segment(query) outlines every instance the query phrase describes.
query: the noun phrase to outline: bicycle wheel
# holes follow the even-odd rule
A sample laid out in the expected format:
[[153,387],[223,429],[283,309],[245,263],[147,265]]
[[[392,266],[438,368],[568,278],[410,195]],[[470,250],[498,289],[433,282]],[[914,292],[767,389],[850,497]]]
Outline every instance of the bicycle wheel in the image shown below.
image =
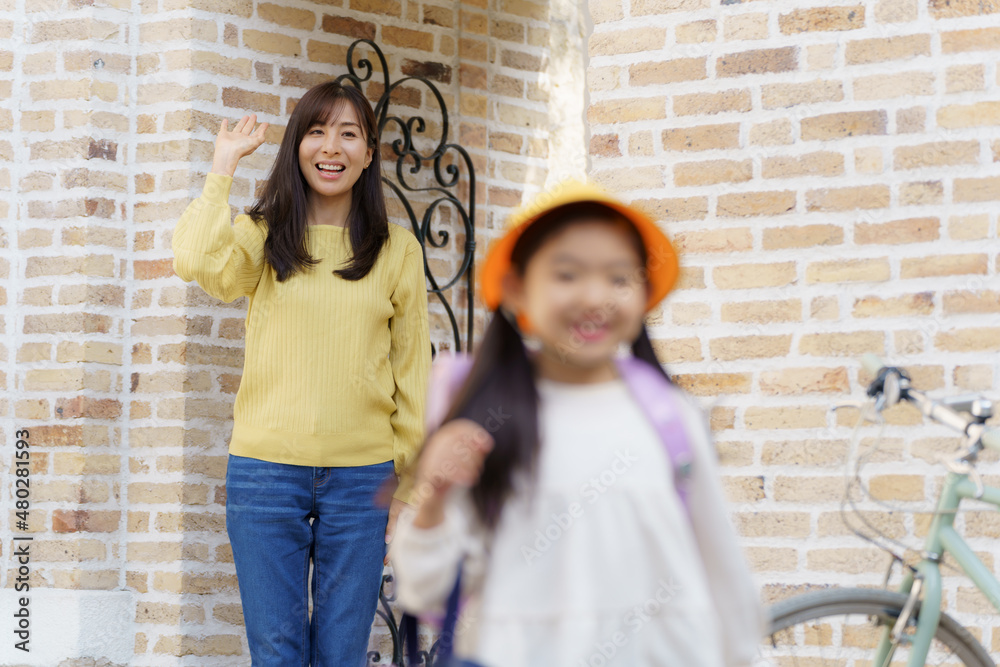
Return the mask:
[[[875,651],[885,626],[892,627],[907,599],[905,594],[882,590],[845,588],[818,591],[795,596],[772,606],[771,634],[765,638],[762,653],[766,663],[777,667],[871,667]],[[924,664],[938,666],[995,667],[995,663],[975,638],[952,618],[942,613],[931,649]],[[909,645],[904,637],[892,657],[890,667],[905,667],[909,658]],[[912,634],[919,611],[919,606],[906,631]]]

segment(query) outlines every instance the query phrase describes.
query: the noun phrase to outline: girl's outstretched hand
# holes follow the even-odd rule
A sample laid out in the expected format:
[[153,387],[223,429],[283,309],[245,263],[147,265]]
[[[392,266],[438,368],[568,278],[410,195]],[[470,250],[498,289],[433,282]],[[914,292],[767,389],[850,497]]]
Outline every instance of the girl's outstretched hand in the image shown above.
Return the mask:
[[492,449],[494,440],[482,426],[468,419],[456,419],[445,424],[432,435],[425,445],[418,464],[415,490],[418,498],[419,508],[413,524],[419,528],[428,528],[438,525],[443,519],[443,500],[453,486],[471,487],[479,480],[485,458]]
[[252,114],[248,116],[243,116],[232,130],[228,130],[228,121],[223,119],[215,144],[212,172],[230,176],[234,174],[239,160],[255,151],[264,141],[265,132],[269,124],[264,122],[256,126],[256,115]]

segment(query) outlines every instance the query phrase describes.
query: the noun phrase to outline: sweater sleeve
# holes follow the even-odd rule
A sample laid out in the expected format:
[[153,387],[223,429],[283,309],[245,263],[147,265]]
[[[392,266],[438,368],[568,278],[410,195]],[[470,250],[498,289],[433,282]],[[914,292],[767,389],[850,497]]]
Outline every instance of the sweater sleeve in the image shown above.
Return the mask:
[[751,574],[731,524],[707,427],[700,411],[683,398],[684,416],[693,452],[692,478],[689,485],[690,491],[689,504],[693,531],[706,573],[711,597],[718,616],[724,642],[726,667],[747,667],[754,662],[766,625],[766,618]]
[[424,439],[424,414],[427,382],[430,363],[430,345],[426,286],[424,281],[423,256],[420,246],[412,236],[406,235],[407,245],[400,276],[391,298],[393,313],[390,324],[391,336],[389,359],[395,383],[394,402],[396,408],[390,419],[393,431],[393,446],[395,470],[403,478],[394,496],[405,501],[409,498],[412,482],[407,473]]
[[174,270],[183,281],[195,281],[210,295],[226,302],[254,293],[264,267],[264,245],[266,230],[245,215],[238,216],[234,224],[230,224],[231,213],[228,201],[232,178],[224,175],[209,173],[202,194],[188,206],[175,227],[172,243],[174,254]]

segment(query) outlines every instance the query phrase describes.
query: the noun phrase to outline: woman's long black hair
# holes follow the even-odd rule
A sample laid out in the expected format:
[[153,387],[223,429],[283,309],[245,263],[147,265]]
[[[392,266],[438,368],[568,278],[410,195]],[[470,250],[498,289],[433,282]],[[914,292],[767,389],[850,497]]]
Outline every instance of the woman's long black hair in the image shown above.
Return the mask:
[[[468,418],[489,431],[495,444],[485,461],[482,474],[470,491],[479,519],[490,529],[496,528],[503,505],[513,490],[516,477],[523,475],[533,478],[540,448],[538,416],[538,397],[533,364],[511,314],[498,310],[493,314],[464,385],[457,394],[445,421],[457,418]],[[527,262],[549,236],[583,216],[616,224],[624,220],[613,210],[591,204],[564,206],[548,213],[533,224],[518,241],[512,254],[512,268],[523,277]],[[670,380],[656,356],[644,323],[639,335],[632,345],[632,354],[658,369]],[[633,226],[627,225],[632,231],[644,267],[648,259],[644,246]]]
[[361,125],[363,136],[372,152],[372,160],[352,188],[352,203],[347,224],[353,259],[335,273],[348,280],[359,280],[369,273],[389,235],[388,221],[381,179],[378,126],[371,105],[360,90],[351,85],[344,85],[334,80],[314,87],[305,93],[292,112],[276,158],[265,186],[248,214],[260,224],[266,224],[268,231],[265,247],[265,257],[276,272],[279,283],[319,262],[309,254],[306,241],[308,186],[300,169],[298,154],[300,144],[307,131],[316,123],[325,123],[349,104],[353,107]]

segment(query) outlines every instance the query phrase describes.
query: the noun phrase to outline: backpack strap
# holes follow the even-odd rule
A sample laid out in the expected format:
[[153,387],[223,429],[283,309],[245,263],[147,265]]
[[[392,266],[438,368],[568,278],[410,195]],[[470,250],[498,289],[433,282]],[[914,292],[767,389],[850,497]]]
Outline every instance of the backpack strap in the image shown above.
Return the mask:
[[661,372],[642,359],[631,356],[617,360],[619,371],[631,394],[647,417],[651,421],[667,451],[668,458],[673,468],[675,488],[685,510],[689,512],[689,484],[693,459],[691,447],[682,419],[678,402],[679,398],[676,392]]

